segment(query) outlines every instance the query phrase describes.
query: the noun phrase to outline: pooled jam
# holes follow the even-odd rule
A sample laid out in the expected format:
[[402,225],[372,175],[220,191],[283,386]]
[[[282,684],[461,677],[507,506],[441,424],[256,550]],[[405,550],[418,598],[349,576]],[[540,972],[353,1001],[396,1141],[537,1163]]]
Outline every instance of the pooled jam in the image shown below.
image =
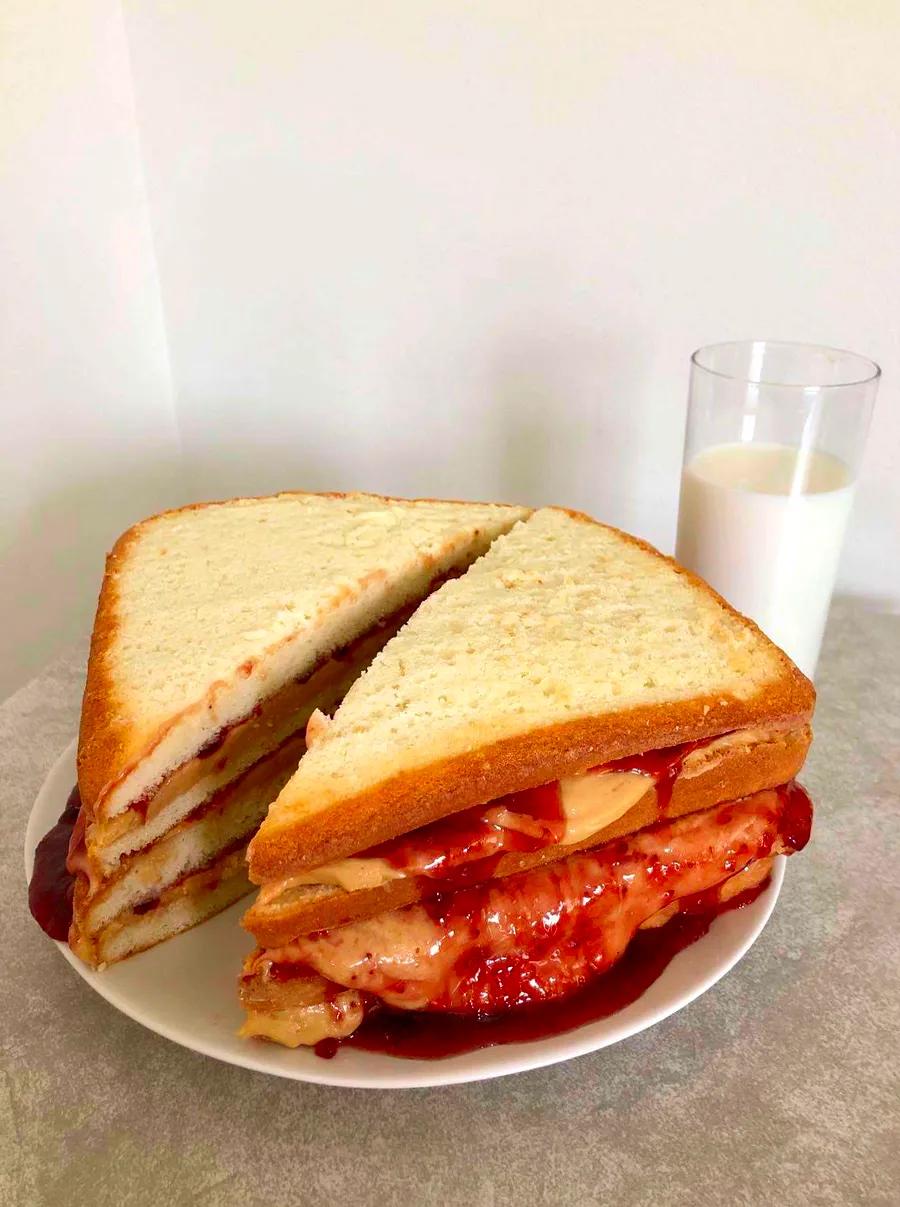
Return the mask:
[[[327,979],[369,995],[398,1010],[404,1021],[388,1016],[371,1024],[364,1034],[386,1036],[432,1034],[428,1021],[410,1022],[412,1011],[442,1016],[429,1043],[448,1043],[461,1032],[460,1015],[478,1023],[464,1047],[522,1038],[521,1028],[551,1026],[546,1020],[576,1018],[560,1028],[579,1025],[578,1012],[583,1009],[596,1019],[635,999],[681,947],[701,935],[719,910],[716,890],[723,881],[757,859],[802,848],[809,836],[812,815],[809,799],[800,785],[791,784],[670,822],[663,822],[592,852],[572,856],[555,864],[482,885],[463,887],[434,900],[297,941],[292,952]],[[676,919],[663,928],[667,938],[645,938],[640,925],[677,899],[695,922]],[[606,981],[635,941],[637,953],[648,953],[650,972],[641,972],[629,955],[624,972]],[[546,1009],[543,1022],[528,1022],[532,1011]],[[495,1034],[500,1029],[511,1039],[475,1039]],[[610,1006],[603,990],[594,988],[598,981],[611,990]]]
[[[393,868],[406,874],[459,883],[490,878],[499,859],[507,853],[536,851],[564,842],[567,821],[559,780],[494,799],[489,806],[478,805],[362,851],[355,858],[384,860]],[[687,755],[714,739],[703,739],[611,761],[584,774],[632,773],[644,776],[655,786],[659,811],[664,816],[670,804],[673,788]]]
[[777,789],[782,805],[782,811],[779,828],[780,836],[786,847],[795,852],[803,849],[810,840],[813,817],[812,803],[805,789],[795,780]]
[[682,770],[684,761],[690,753],[710,743],[714,739],[703,739],[671,746],[616,760],[604,765],[603,770],[609,772],[630,772],[647,776],[652,779],[655,786],[658,808],[661,815],[665,816],[669,808],[675,783]]
[[51,938],[62,941],[67,939],[72,919],[73,899],[75,876],[67,868],[66,863],[70,844],[81,809],[81,799],[76,786],[71,792],[64,809],[57,822],[41,840],[36,849],[28,896],[30,912],[41,927]]
[[391,867],[409,874],[450,881],[459,881],[490,876],[501,855],[512,852],[530,852],[559,843],[563,838],[566,822],[558,781],[549,784],[498,798],[488,807],[478,805],[372,847],[360,853],[358,859],[384,859]]
[[344,1046],[382,1053],[405,1059],[440,1059],[480,1049],[509,1044],[540,1040],[567,1032],[611,1016],[635,1002],[660,977],[674,957],[705,935],[717,916],[752,903],[769,885],[769,878],[724,903],[696,900],[689,912],[682,912],[664,926],[638,932],[617,964],[579,990],[558,1000],[484,1017],[471,1017],[399,1010],[373,1004],[361,1027],[344,1039],[324,1039],[314,1046],[316,1055],[329,1060]]

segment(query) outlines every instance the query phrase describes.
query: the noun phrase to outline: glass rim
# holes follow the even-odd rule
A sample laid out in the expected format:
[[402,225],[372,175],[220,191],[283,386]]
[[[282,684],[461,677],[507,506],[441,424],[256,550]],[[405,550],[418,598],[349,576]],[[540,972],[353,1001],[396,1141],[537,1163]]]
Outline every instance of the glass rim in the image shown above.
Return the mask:
[[[748,339],[744,340],[727,340],[701,346],[693,352],[690,359],[692,366],[709,374],[726,380],[748,384],[798,390],[817,390],[840,389],[870,384],[880,378],[882,371],[877,362],[850,350],[798,341]],[[785,349],[806,350],[812,353],[824,353],[850,358],[866,369],[864,375],[844,381],[819,383],[810,382],[800,383],[749,377],[745,374],[729,373],[704,363],[701,357],[705,354],[728,348],[749,347],[756,344]]]

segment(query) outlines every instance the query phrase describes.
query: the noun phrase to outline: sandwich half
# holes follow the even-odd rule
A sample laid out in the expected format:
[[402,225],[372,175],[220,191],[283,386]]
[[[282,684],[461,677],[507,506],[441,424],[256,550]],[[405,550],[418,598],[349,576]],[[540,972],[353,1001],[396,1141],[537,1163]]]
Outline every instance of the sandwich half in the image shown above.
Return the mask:
[[314,710],[333,710],[349,687],[425,596],[449,576],[460,573],[528,512],[516,507],[350,495],[282,494],[185,508],[148,519],[123,534],[108,558],[92,640],[78,746],[78,780],[82,804],[69,851],[68,869],[76,876],[70,945],[87,962],[100,966],[146,948],[220,911],[248,890],[245,848],[270,803],[290,779],[305,749],[304,730]]
[[814,689],[783,653],[701,581],[642,542],[576,513],[546,507],[512,529],[462,576],[433,592],[351,688],[331,720],[313,713],[308,729],[309,751],[270,809],[249,850],[250,878],[262,888],[243,921],[258,943],[240,978],[246,1033],[294,1046],[347,1037],[370,1015],[393,1011],[492,1018],[565,998],[610,970],[641,929],[666,924],[684,909],[717,908],[763,881],[775,856],[799,849],[807,839],[812,815],[805,792],[793,783],[809,746]]

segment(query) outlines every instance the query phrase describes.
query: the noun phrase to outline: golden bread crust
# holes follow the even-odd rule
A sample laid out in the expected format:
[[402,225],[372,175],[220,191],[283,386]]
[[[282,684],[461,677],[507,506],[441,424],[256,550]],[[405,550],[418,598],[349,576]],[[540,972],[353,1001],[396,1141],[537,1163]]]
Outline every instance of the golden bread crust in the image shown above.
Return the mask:
[[424,769],[402,773],[332,809],[305,818],[303,822],[259,832],[249,847],[250,879],[259,884],[323,865],[471,806],[572,775],[633,754],[765,724],[807,724],[811,714],[811,694],[791,677],[763,697],[743,701],[707,696],[673,706],[649,706],[607,718],[584,718],[503,740],[483,749],[442,760]]
[[[235,503],[290,498],[373,499],[383,502],[466,504],[462,501],[424,498],[406,499],[363,492],[318,492],[288,491],[266,496],[243,496],[233,499],[194,503],[164,511],[140,521],[120,536],[107,557],[91,641],[78,741],[77,766],[79,789],[89,818],[101,814],[103,799],[140,761],[148,756],[171,729],[187,714],[203,712],[229,684],[223,681],[212,682],[203,698],[168,718],[165,724],[142,733],[117,697],[115,680],[109,669],[109,657],[115,646],[120,628],[117,577],[146,528],[164,517]],[[235,668],[234,676],[250,674],[252,662]]]
[[[616,821],[578,844],[550,847],[534,852],[505,854],[492,871],[493,876],[507,876],[628,835],[664,818],[670,819],[782,784],[795,777],[803,765],[812,736],[807,725],[802,726],[774,734],[767,740],[728,747],[699,774],[679,777],[675,782],[670,803],[662,815],[654,792],[650,786],[642,799]],[[252,905],[241,922],[261,947],[283,946],[299,936],[342,925],[412,903],[440,890],[440,882],[421,878],[397,879],[377,888],[348,892],[336,888],[309,900],[282,907]]]
[[[612,528],[625,541],[653,555],[719,604],[733,618],[756,635],[780,664],[780,676],[745,700],[717,693],[664,705],[650,705],[600,717],[582,717],[527,732],[393,776],[325,809],[277,824],[271,814],[251,844],[248,853],[251,880],[259,884],[320,866],[458,811],[509,793],[575,774],[625,756],[760,725],[805,725],[811,718],[815,700],[814,686],[754,622],[740,614],[704,581],[644,541]],[[584,513],[559,508],[574,519],[610,529]],[[290,807],[290,782],[281,798]]]
[[95,806],[110,785],[121,777],[134,759],[136,745],[134,730],[117,701],[115,682],[108,669],[107,658],[116,641],[119,626],[117,573],[128,557],[132,545],[138,540],[145,521],[141,521],[121,535],[107,556],[91,640],[85,688],[82,705],[77,752],[77,777],[82,802],[89,818],[93,817]]

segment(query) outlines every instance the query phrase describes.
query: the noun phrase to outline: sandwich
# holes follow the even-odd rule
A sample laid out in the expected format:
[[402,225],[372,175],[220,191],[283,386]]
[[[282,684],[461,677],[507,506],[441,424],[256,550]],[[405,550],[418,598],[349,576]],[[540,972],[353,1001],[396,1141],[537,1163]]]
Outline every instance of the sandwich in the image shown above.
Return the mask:
[[710,916],[761,888],[777,856],[801,849],[809,835],[812,807],[795,780],[810,744],[813,686],[764,635],[697,578],[641,541],[568,510],[543,507],[499,538],[467,571],[429,596],[352,685],[330,719],[319,709],[307,723],[307,753],[272,805],[248,849],[249,875],[261,890],[242,922],[257,941],[239,980],[246,1036],[332,1053],[337,1042],[365,1042],[385,1019],[427,1018],[437,1025],[527,1016],[592,989],[601,997],[609,974],[650,929],[663,934],[687,914]]
[[425,596],[451,575],[462,573],[496,538],[529,513],[523,508],[466,503],[394,500],[370,495],[281,494],[184,508],[148,519],[123,534],[107,560],[91,645],[77,756],[80,804],[68,853],[68,869],[75,878],[70,943],[77,954],[95,967],[123,959],[212,916],[250,890],[245,863],[246,844],[301,760],[307,722],[316,710],[333,711],[354,681]]

